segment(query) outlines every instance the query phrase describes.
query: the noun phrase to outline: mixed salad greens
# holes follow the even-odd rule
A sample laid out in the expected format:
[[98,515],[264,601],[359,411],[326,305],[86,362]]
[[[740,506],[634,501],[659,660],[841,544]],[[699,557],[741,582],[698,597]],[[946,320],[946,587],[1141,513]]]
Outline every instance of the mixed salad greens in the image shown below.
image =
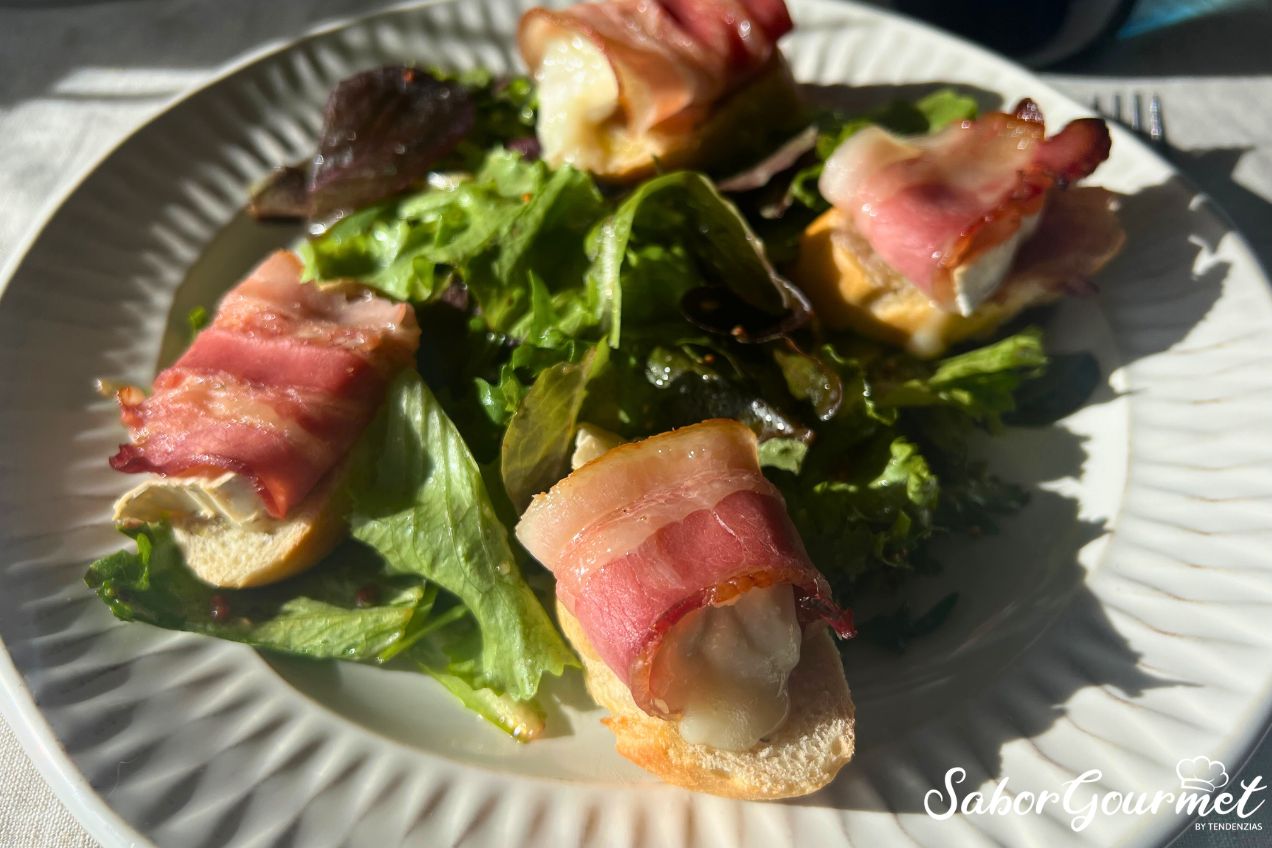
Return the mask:
[[[131,532],[137,547],[94,562],[86,579],[118,618],[214,636],[300,656],[412,667],[434,677],[474,711],[521,739],[541,730],[540,681],[577,664],[544,607],[551,583],[509,532],[528,500],[567,473],[576,430],[583,421],[632,440],[710,417],[739,418],[757,433],[765,472],[781,489],[814,563],[827,575],[842,603],[933,566],[924,548],[940,534],[978,532],[1023,502],[1023,491],[992,476],[967,450],[967,436],[977,429],[997,430],[1011,416],[1024,423],[1046,423],[1082,402],[1073,374],[1095,383],[1087,363],[1062,361],[1068,396],[1053,392],[1040,332],[1030,328],[932,363],[860,339],[823,331],[804,296],[774,269],[795,248],[791,236],[826,204],[816,192],[816,173],[839,140],[873,121],[903,132],[926,132],[975,113],[974,102],[949,90],[861,117],[817,115],[810,149],[764,185],[727,198],[706,173],[667,172],[619,194],[569,166],[554,169],[536,159],[534,90],[528,79],[397,71],[362,74],[341,85],[330,99],[317,162],[282,169],[253,195],[258,215],[309,218],[312,233],[300,248],[309,280],[352,278],[414,306],[423,332],[417,373],[404,373],[391,385],[385,406],[356,449],[348,492],[352,537],[312,571],[264,589],[224,590],[202,585],[186,570],[170,529],[158,525]],[[907,623],[913,636],[931,629],[950,609],[952,598]]]

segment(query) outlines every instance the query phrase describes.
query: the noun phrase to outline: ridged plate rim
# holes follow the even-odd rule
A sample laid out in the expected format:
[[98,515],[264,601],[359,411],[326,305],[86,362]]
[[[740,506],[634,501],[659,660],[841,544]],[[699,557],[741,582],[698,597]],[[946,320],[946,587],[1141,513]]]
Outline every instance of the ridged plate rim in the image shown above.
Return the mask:
[[[6,646],[0,672],[6,694],[3,709],[39,769],[61,798],[98,838],[109,844],[144,844],[147,838],[119,815],[87,781],[41,712]],[[266,45],[218,71],[207,83],[177,99],[105,155],[56,203],[44,226],[35,231],[7,265],[1,278],[6,282],[22,272],[23,263],[58,219],[60,211],[99,169],[109,169],[113,160],[140,138],[148,136],[162,119],[208,91],[233,85],[237,75],[310,45],[389,22],[401,15],[403,20],[446,3],[405,4],[370,15],[327,24],[294,41]],[[1014,84],[1023,80],[1047,105],[1064,104],[1074,115],[1084,111],[1047,85],[1000,58],[924,26],[880,12],[847,4],[811,1],[792,3],[797,20],[822,16],[832,19],[846,17],[887,28],[897,37],[911,36],[967,57],[982,82],[993,89],[997,73]],[[1261,279],[1249,281],[1234,296],[1251,298],[1251,310],[1268,317],[1267,281],[1241,238],[1229,231],[1214,252]],[[1264,676],[1261,696],[1245,702],[1246,719],[1225,738],[1225,749],[1207,754],[1244,753],[1260,732],[1269,710],[1271,677]],[[1124,132],[1115,133],[1122,160],[1133,161],[1146,173],[1177,177],[1165,163]],[[580,799],[595,793],[552,782],[526,781],[525,796],[548,806],[568,803],[565,794],[578,791]],[[1182,825],[1182,821],[1154,820],[1122,831],[1121,836],[1138,844],[1153,844]],[[653,794],[676,801],[692,820],[694,809],[727,815],[727,802],[681,796],[670,792]],[[447,779],[477,781],[483,774],[438,761],[437,771]],[[0,296],[0,316],[13,307],[7,292]],[[487,817],[498,813],[496,806],[482,807]],[[1265,590],[1269,575],[1263,574],[1259,588]],[[907,830],[897,818],[898,836]],[[579,832],[580,841],[593,831],[588,829]],[[1128,477],[1127,495],[1135,488]],[[796,821],[791,834],[802,830]],[[596,820],[591,818],[588,828],[596,828]],[[1255,531],[1266,531],[1266,523]]]

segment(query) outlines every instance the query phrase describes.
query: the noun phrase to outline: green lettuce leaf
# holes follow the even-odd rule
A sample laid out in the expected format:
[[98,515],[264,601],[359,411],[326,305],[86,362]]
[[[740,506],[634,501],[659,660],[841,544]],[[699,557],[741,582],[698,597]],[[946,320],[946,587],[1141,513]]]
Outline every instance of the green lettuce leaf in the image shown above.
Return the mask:
[[1038,427],[1048,425],[1074,412],[1085,403],[1100,383],[1102,376],[1098,360],[1088,352],[1050,354],[1041,374],[1023,384],[1014,395],[1015,408],[1003,417],[1004,423],[1014,426]]
[[999,519],[1021,509],[1029,501],[1028,492],[1019,486],[990,474],[984,462],[971,460],[962,456],[933,456],[939,466],[941,497],[935,520],[942,530],[976,535],[997,532]]
[[911,642],[931,634],[943,624],[956,605],[959,597],[957,593],[949,593],[918,616],[912,613],[908,603],[903,603],[891,613],[882,613],[860,623],[858,630],[861,638],[899,654],[904,652]]
[[121,551],[92,563],[84,579],[119,619],[208,635],[266,649],[317,659],[384,661],[423,626],[437,597],[437,589],[418,578],[389,574],[375,556],[354,543],[340,546],[321,567],[268,587],[242,590],[219,589],[199,581],[189,569],[169,527],[155,524],[132,532],[137,551]]
[[321,235],[303,243],[298,251],[305,265],[304,278],[316,280],[354,278],[396,299],[426,302],[443,291],[451,284],[453,273],[482,252],[526,209],[525,195],[537,193],[549,178],[546,165],[524,161],[519,155],[502,149],[491,152],[475,177],[456,176],[436,188],[404,196],[359,211],[338,222]]
[[776,321],[792,310],[790,285],[775,274],[760,243],[736,208],[722,197],[705,175],[684,171],[659,176],[640,185],[613,214],[592,231],[588,238],[589,286],[599,304],[607,309],[609,344],[619,347],[624,321],[679,319],[683,296],[699,286],[714,286]]
[[84,579],[117,618],[239,642],[258,648],[318,660],[339,660],[383,664],[403,655],[415,669],[435,678],[467,707],[523,742],[542,733],[543,710],[534,701],[517,701],[486,686],[480,665],[481,637],[475,619],[467,609],[420,577],[390,573],[381,557],[356,541],[343,544],[319,565],[297,577],[261,588],[234,590],[216,588],[199,581],[188,568],[168,526],[154,525],[130,531],[137,550],[117,552],[92,564]]
[[202,304],[194,307],[187,313],[186,322],[190,340],[192,343],[194,339],[210,322],[211,318],[206,308]]
[[602,321],[606,306],[599,294],[584,285],[587,257],[584,251],[584,236],[604,211],[603,200],[591,177],[567,165],[551,173],[538,186],[525,188],[524,195],[530,198],[511,219],[499,227],[498,238],[462,265],[462,277],[476,298],[491,329],[516,334],[517,325],[533,312],[536,283],[540,310],[547,308],[557,315],[568,315],[572,320],[557,328],[569,336]]
[[444,165],[450,165],[457,169],[472,171],[478,169],[488,150],[497,145],[507,145],[534,138],[537,112],[537,91],[532,79],[524,75],[498,76],[482,67],[456,73],[435,69],[430,72],[441,79],[453,79],[467,87],[474,103],[476,120],[473,129]]
[[[954,123],[977,118],[979,107],[973,98],[960,94],[955,89],[940,89],[914,102],[914,109],[922,116],[923,129],[914,132],[934,132]],[[884,123],[898,133],[912,131]]]
[[523,338],[546,329],[545,315],[554,331],[571,336],[602,322],[605,304],[583,281],[588,262],[584,248],[586,232],[604,215],[604,201],[589,175],[567,166],[554,171],[542,162],[526,160],[516,153],[498,147],[487,154],[476,173],[444,175],[434,187],[356,212],[300,247],[307,280],[355,278],[392,297],[423,304],[437,297],[457,280],[462,280],[481,308],[481,315],[489,329]]
[[884,391],[878,401],[881,406],[897,408],[942,405],[957,408],[971,418],[995,426],[999,424],[1001,415],[1015,409],[1015,395],[1023,383],[1040,375],[1047,365],[1047,357],[1043,349],[1041,330],[1030,328],[992,344],[940,360],[930,375],[909,379]]
[[852,453],[850,474],[832,477],[814,475],[773,475],[782,489],[791,516],[815,564],[841,589],[846,589],[876,568],[908,570],[913,566],[910,556],[916,546],[929,537],[940,496],[940,484],[917,445],[900,435],[884,433]]
[[385,407],[371,426],[356,452],[350,490],[353,502],[352,535],[377,550],[394,573],[420,576],[452,593],[471,611],[481,632],[480,684],[521,701],[533,697],[544,674],[560,675],[565,667],[577,664],[537,598],[523,580],[504,525],[496,514],[479,468],[462,437],[417,373],[406,371],[393,381]]
[[433,677],[466,707],[519,741],[529,741],[541,735],[545,724],[545,713],[536,700],[518,700],[505,693],[495,691],[484,684],[481,662],[482,642],[481,632],[471,615],[466,615],[426,640],[422,640],[410,649],[408,657],[419,670]]
[[800,473],[809,448],[807,443],[798,439],[785,437],[774,437],[761,443],[758,450],[761,466],[785,471],[795,474]]
[[561,362],[540,373],[509,422],[502,442],[501,473],[505,489],[517,513],[522,512],[535,494],[545,491],[567,473],[576,429],[590,382],[606,364],[609,347],[601,344],[594,347],[578,362]]
[[656,407],[644,419],[647,430],[655,432],[711,418],[735,418],[750,427],[762,442],[775,438],[788,438],[808,442],[812,435],[809,426],[791,410],[792,403],[763,361],[746,350],[727,351],[704,337],[682,341],[674,347],[655,346],[644,360],[647,381],[659,390],[652,400]]
[[898,581],[906,575],[933,565],[923,550],[930,539],[942,532],[983,533],[995,530],[995,518],[1022,506],[1023,491],[998,479],[970,455],[968,440],[977,427],[997,428],[1001,417],[1013,409],[1015,398],[1047,362],[1038,331],[1030,329],[989,345],[930,364],[852,337],[838,337],[807,354],[790,346],[776,346],[773,355],[791,395],[807,405],[814,437],[803,456],[782,454],[778,447],[760,450],[769,473],[782,488],[794,519],[814,560],[845,595]]

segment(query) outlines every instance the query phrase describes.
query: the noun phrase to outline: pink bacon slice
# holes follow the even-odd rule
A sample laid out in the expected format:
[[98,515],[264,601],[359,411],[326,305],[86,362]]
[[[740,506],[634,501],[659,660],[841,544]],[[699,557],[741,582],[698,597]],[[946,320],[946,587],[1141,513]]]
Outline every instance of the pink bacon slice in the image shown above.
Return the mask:
[[609,61],[616,77],[627,124],[639,133],[671,121],[693,122],[705,115],[714,103],[747,81],[774,56],[777,40],[793,26],[783,0],[608,0],[597,3],[583,3],[560,10],[532,9],[523,16],[518,31],[518,47],[532,74],[540,67],[549,42],[561,38],[584,38],[597,47]]
[[1107,127],[1099,119],[1082,119],[1069,123],[1060,133],[1046,139],[1042,114],[1034,102],[1024,99],[1012,114],[994,112],[950,127],[930,137],[900,140],[877,128],[866,128],[846,140],[827,162],[819,186],[824,197],[844,213],[880,257],[943,308],[953,308],[953,271],[1014,236],[1026,218],[1041,213],[1050,191],[1087,176],[1109,155],[1110,139]]
[[803,622],[826,620],[844,638],[853,634],[852,616],[834,605],[826,580],[811,563],[777,489],[760,473],[756,436],[738,421],[715,419],[617,447],[579,469],[533,500],[517,527],[517,535],[526,548],[557,577],[557,598],[576,618],[601,657],[630,688],[636,704],[657,715],[651,688],[651,666],[664,636],[683,616],[703,607],[722,604],[751,589],[786,584],[793,586]]
[[230,470],[252,480],[269,515],[283,519],[345,455],[376,412],[391,374],[412,361],[420,336],[411,308],[362,291],[328,290],[300,282],[301,264],[295,255],[281,250],[268,258],[224,297],[214,320],[175,364],[158,374],[151,396],[127,389],[118,394],[122,417],[132,439],[110,460],[113,468],[129,473],[151,472],[177,476],[214,476]]

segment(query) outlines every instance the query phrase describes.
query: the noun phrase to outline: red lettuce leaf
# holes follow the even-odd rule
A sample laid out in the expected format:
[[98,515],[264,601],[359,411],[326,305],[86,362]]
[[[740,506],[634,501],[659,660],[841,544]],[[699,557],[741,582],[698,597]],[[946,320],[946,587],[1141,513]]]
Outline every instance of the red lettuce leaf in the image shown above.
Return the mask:
[[354,210],[403,191],[423,180],[433,165],[453,151],[473,128],[477,110],[467,87],[459,82],[439,79],[425,71],[401,66],[389,66],[356,74],[340,82],[327,99],[318,151],[309,174],[309,217],[318,221],[343,210]]

